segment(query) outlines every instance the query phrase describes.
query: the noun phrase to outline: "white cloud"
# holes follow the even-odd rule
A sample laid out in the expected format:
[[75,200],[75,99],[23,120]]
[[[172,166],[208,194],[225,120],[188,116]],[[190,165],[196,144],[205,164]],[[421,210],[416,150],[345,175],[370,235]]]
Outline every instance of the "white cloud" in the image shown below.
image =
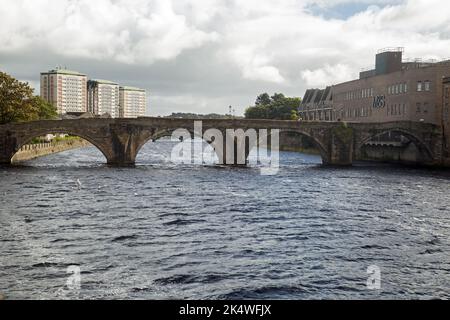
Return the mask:
[[[84,66],[103,64],[102,70],[109,68],[120,76],[125,61],[138,75],[126,76],[136,84],[148,85],[149,91],[166,99],[151,100],[151,104],[170,105],[172,96],[188,102],[185,107],[205,108],[205,112],[223,112],[228,98],[243,108],[253,102],[256,95],[263,91],[280,92],[301,96],[308,86],[322,86],[356,78],[361,68],[373,66],[376,50],[385,47],[406,47],[406,57],[445,58],[450,56],[450,2],[438,0],[277,0],[130,0],[3,0],[0,9],[0,48],[1,64],[10,70],[24,62],[21,57],[25,52],[39,52],[43,54],[29,63],[37,66],[45,56],[47,65],[39,65],[40,71],[47,69],[49,61],[55,61],[51,66],[64,61],[84,61]],[[328,19],[308,9],[313,5],[332,11],[335,5],[343,5],[356,8],[348,18]],[[37,81],[38,73],[28,75],[22,66],[20,73],[23,78]],[[7,65],[6,60],[15,65]],[[231,99],[230,94],[237,91]],[[180,94],[180,85],[184,91]],[[184,102],[176,105],[182,107]]]
[[323,68],[319,68],[314,70],[306,70],[302,71],[301,75],[304,80],[308,86],[313,87],[323,87],[334,84],[344,82],[352,79],[352,74],[350,66],[339,64],[333,66],[326,64]]
[[284,82],[284,79],[277,68],[270,64],[270,58],[263,53],[265,52],[257,53],[254,51],[254,47],[246,45],[242,45],[232,49],[228,51],[231,59],[241,68],[243,77],[250,80],[257,80],[278,83]]
[[121,0],[57,0],[15,0],[4,3],[0,7],[0,20],[2,24],[0,31],[0,46],[2,50],[11,52],[29,49],[34,46],[46,47],[50,51],[60,55],[96,59],[110,59],[128,63],[150,64],[157,60],[163,60],[172,59],[179,55],[183,50],[198,47],[207,42],[216,40],[218,35],[213,32],[206,32],[186,23],[186,16],[175,13],[170,1],[162,0],[133,0],[129,1]]

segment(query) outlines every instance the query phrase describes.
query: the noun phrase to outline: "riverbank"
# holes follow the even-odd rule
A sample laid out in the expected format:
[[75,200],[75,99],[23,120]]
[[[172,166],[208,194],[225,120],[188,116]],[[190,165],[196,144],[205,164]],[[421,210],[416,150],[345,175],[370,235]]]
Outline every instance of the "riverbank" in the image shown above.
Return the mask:
[[84,140],[80,139],[70,139],[68,140],[63,140],[55,142],[34,144],[24,145],[16,154],[12,159],[12,163],[14,163],[31,160],[36,158],[45,156],[56,153],[63,152],[69,150],[81,148],[86,147],[91,145],[90,143]]

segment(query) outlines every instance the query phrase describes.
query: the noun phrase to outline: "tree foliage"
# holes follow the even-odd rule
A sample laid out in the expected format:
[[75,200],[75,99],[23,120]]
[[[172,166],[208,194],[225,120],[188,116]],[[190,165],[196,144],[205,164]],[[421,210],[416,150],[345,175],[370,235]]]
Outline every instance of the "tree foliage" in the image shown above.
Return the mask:
[[172,113],[172,115],[165,117],[168,118],[191,119],[223,119],[238,118],[242,118],[240,117],[235,117],[233,116],[214,113],[206,114],[185,113]]
[[284,94],[276,93],[272,96],[266,93],[263,93],[257,97],[256,101],[254,106],[248,108],[245,113],[245,117],[248,119],[266,119],[289,120],[298,120],[298,108],[301,102],[301,99],[296,97],[285,97]]
[[33,95],[33,89],[26,83],[21,82],[17,80],[5,73],[0,72],[0,124],[4,124],[14,122],[20,122],[37,120],[42,119],[51,119],[57,116],[56,108],[41,98]]

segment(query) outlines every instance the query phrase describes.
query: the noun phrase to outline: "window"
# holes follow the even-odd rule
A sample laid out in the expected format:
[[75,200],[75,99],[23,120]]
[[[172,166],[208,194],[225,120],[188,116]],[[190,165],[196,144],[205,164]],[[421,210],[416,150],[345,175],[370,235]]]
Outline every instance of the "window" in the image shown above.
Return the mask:
[[426,81],[425,84],[425,91],[430,91],[431,85],[430,81]]
[[406,83],[404,83],[404,92],[407,93],[408,91],[408,84]]
[[391,88],[392,87],[388,86],[388,93],[390,96],[391,92]]
[[416,105],[417,109],[416,107],[416,113],[421,113],[421,103],[417,103]]
[[420,92],[422,91],[423,87],[422,88],[422,83],[420,80],[417,84],[417,91]]

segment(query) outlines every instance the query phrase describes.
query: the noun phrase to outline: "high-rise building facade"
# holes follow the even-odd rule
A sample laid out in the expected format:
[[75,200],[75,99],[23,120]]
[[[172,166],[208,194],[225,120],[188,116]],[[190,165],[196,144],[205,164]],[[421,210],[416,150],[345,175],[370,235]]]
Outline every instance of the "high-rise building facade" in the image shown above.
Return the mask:
[[145,116],[147,103],[146,98],[146,90],[132,87],[120,87],[120,112],[119,116],[122,118],[135,118]]
[[65,114],[71,112],[82,113],[87,111],[87,76],[78,72],[62,69],[56,69],[45,73],[41,73],[41,77],[40,81],[41,85],[41,97],[56,107],[59,114]]
[[104,80],[89,80],[87,86],[88,107],[88,111],[96,115],[102,115],[109,114],[112,118],[116,118],[120,116],[119,109],[119,85],[113,82]]

